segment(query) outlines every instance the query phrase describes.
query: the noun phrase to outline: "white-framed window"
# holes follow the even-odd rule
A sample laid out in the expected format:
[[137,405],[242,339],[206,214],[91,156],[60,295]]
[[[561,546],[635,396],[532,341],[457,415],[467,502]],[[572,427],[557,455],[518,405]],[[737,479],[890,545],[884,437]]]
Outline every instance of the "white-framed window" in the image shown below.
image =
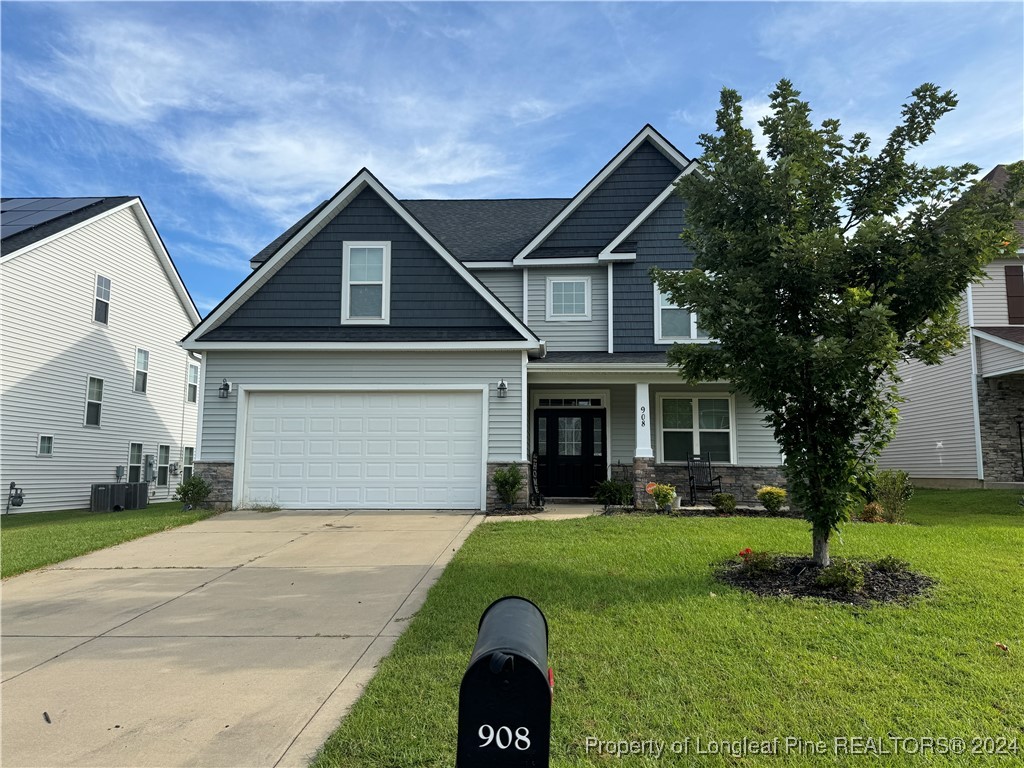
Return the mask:
[[86,426],[95,426],[97,427],[101,425],[103,389],[104,384],[103,379],[95,377],[88,377],[85,416],[84,422]]
[[143,448],[143,443],[129,443],[128,464],[127,481],[131,483],[141,482],[142,478]]
[[678,342],[705,342],[709,340],[707,333],[699,327],[697,314],[681,308],[674,304],[667,295],[661,292],[655,283],[654,288],[654,302],[655,312],[654,317],[655,343],[662,343],[666,344]]
[[546,281],[546,321],[572,321],[589,320],[591,316],[591,279],[588,275],[578,277],[548,277]]
[[37,440],[37,456],[42,457],[50,457],[53,453],[53,435],[49,435],[39,434]]
[[188,367],[186,391],[186,400],[190,403],[196,403],[198,398],[198,389],[200,368],[197,364],[189,363]]
[[95,284],[94,321],[105,325],[108,324],[111,282],[109,278],[97,274]]
[[149,352],[141,348],[136,348],[135,363],[135,368],[133,384],[133,391],[143,393],[147,391],[148,380]]
[[170,445],[158,445],[157,472],[157,486],[167,486],[169,477],[170,449]]
[[710,456],[711,463],[735,463],[735,420],[733,398],[727,394],[660,394],[657,399],[658,413],[658,460],[663,463],[684,463],[693,455]]
[[389,324],[390,296],[390,242],[345,242],[343,247],[342,288],[342,323],[353,324]]
[[183,449],[183,456],[182,483],[188,480],[192,477],[194,468],[194,447],[190,446],[185,446]]

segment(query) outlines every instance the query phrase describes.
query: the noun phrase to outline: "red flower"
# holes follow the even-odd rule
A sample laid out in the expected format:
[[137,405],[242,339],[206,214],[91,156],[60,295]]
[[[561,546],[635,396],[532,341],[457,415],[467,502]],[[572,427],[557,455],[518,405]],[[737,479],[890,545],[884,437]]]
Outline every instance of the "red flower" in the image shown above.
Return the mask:
[[746,558],[752,554],[752,550],[749,548],[745,548],[747,549],[742,550],[739,552],[739,556],[745,559]]

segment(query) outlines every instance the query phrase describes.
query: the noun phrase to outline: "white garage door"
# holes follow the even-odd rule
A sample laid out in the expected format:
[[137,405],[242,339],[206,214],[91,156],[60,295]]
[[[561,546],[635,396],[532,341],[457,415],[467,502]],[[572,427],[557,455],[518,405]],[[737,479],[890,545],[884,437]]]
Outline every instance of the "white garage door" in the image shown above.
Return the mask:
[[481,505],[482,467],[482,394],[477,392],[252,392],[248,396],[242,497],[249,502],[275,503],[283,508],[432,508],[479,509]]

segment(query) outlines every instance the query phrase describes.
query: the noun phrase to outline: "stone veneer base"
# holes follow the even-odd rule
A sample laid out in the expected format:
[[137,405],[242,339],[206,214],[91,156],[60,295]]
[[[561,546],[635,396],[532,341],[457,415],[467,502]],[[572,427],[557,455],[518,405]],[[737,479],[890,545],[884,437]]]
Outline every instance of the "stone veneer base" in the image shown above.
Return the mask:
[[232,508],[234,463],[221,461],[195,461],[194,473],[203,477],[211,485],[211,493],[208,499],[208,504],[215,509],[223,510]]

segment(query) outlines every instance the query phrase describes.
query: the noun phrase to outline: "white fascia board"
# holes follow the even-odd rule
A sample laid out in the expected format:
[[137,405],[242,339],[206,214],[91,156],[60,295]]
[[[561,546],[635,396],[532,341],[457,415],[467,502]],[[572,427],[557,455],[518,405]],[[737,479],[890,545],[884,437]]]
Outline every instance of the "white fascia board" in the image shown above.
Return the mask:
[[586,257],[547,258],[541,259],[533,259],[510,266],[523,267],[566,266],[596,265],[602,262],[596,257]]
[[120,205],[105,211],[61,230],[12,252],[0,257],[0,264],[8,262],[24,254],[78,230],[92,223],[131,207],[137,203],[139,199],[135,198]]
[[494,261],[486,262],[482,261],[476,262],[468,261],[462,263],[466,268],[472,270],[505,269],[509,269],[514,267],[513,263],[510,259],[509,261]]
[[691,164],[690,159],[685,157],[651,126],[647,124],[547,225],[517,254],[513,261],[517,265],[525,263],[529,254],[542,244],[560,224],[574,212],[645,140],[649,140],[676,163],[683,170]]
[[540,344],[528,341],[500,341],[492,342],[476,341],[454,342],[434,342],[386,341],[364,342],[325,341],[319,342],[266,342],[212,341],[208,342],[183,340],[180,345],[187,350],[206,351],[212,350],[259,351],[362,351],[399,352],[407,350],[493,351],[533,351],[538,349]]
[[[334,197],[330,202],[257,270],[244,280],[203,322],[202,333],[215,329],[260,287],[268,281],[291,257],[308,234],[321,228],[328,220],[332,219],[360,193],[368,187],[376,193],[504,319],[526,340],[539,341],[535,335],[430,234],[365,167],[344,187]],[[183,339],[187,348],[194,348],[187,343],[194,341],[200,334],[198,328]]]
[[972,335],[979,338],[992,342],[1016,351],[1020,351],[1024,354],[1024,345],[1005,339],[993,335],[977,329],[972,329]]
[[598,258],[602,260],[622,260],[635,259],[637,254],[616,254],[612,252],[633,234],[638,227],[642,224],[674,193],[676,185],[680,179],[696,170],[698,165],[695,159],[679,174],[674,181],[670,184],[618,235],[599,253]]

